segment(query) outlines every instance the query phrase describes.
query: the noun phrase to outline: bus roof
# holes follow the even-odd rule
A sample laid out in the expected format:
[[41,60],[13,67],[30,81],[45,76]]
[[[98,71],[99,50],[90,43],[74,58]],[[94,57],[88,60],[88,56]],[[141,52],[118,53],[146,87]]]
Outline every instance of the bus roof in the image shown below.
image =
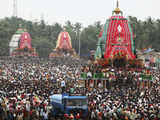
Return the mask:
[[64,96],[64,98],[71,99],[86,99],[88,97],[84,96]]

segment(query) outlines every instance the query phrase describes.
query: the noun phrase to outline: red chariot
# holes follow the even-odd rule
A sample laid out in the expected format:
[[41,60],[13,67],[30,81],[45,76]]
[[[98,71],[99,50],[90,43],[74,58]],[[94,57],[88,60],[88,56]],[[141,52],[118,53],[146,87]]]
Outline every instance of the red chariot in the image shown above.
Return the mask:
[[112,16],[107,20],[102,30],[99,35],[99,39],[96,52],[95,55],[95,59],[100,59],[104,58],[105,59],[109,59],[113,61],[116,59],[133,60],[136,58],[135,53],[135,46],[134,35],[131,26],[128,21],[124,16],[123,18],[123,13],[119,8],[119,4],[117,0],[117,8],[112,12]]

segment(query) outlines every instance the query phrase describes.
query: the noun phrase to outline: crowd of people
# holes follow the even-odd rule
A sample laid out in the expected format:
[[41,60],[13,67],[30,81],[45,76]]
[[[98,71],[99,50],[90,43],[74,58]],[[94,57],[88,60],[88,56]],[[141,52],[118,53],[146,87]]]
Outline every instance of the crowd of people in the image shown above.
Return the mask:
[[[53,94],[62,93],[61,85],[61,81],[65,81],[66,85],[65,92],[70,92],[70,88],[74,88],[75,93],[84,93],[84,89],[85,89],[85,95],[88,96],[88,118],[84,119],[93,120],[156,120],[160,119],[160,71],[156,69],[151,69],[125,68],[126,69],[111,67],[103,68],[96,66],[90,66],[83,60],[76,58],[66,57],[61,58],[47,59],[34,58],[34,59],[5,58],[0,58],[0,120],[54,120],[54,119],[51,113],[52,105],[51,107],[49,96]],[[79,86],[79,80],[81,72],[86,72],[88,76],[92,79],[93,77],[93,73],[99,73],[103,72],[104,76],[109,81],[108,83],[110,87],[100,87],[96,86],[91,89],[87,88],[81,89]],[[148,81],[143,79],[140,75],[145,73],[152,75],[153,79]],[[111,81],[116,81],[116,84],[109,84],[113,82]]]
[[[7,58],[1,58],[0,63],[0,119],[5,120],[35,120],[33,119],[40,120],[46,120],[51,119],[51,107],[49,99],[49,96],[55,93],[57,93],[55,94],[61,93],[60,84],[61,81],[65,81],[68,87],[69,88],[74,87],[78,87],[75,85],[78,85],[79,69],[81,64],[85,64],[85,62],[81,60],[68,57],[63,57],[65,58],[44,59],[40,59],[36,58],[32,59]],[[68,89],[65,90],[68,91]]]
[[[99,120],[159,120],[160,118],[160,71],[154,67],[150,67],[149,69],[144,68],[128,67],[124,67],[126,68],[118,67],[120,68],[110,66],[106,67],[104,67],[96,65],[89,65],[91,66],[87,66],[83,67],[82,71],[86,73],[88,81],[92,81],[92,78],[93,80],[95,74],[102,74],[102,76],[101,80],[97,80],[97,78],[95,78],[98,82],[95,83],[98,85],[94,85],[94,86],[98,87],[95,89],[92,84],[90,87],[92,88],[87,91],[87,93],[89,100],[89,108],[90,118],[88,119]],[[105,78],[107,85],[105,85],[102,83]],[[106,89],[100,89],[103,88],[106,87]]]

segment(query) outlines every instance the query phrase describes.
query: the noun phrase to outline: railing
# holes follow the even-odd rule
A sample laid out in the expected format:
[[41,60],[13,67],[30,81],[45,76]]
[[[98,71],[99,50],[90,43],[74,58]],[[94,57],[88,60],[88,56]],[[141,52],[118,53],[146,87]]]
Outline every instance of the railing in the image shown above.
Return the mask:
[[94,72],[93,77],[87,76],[87,73],[81,73],[80,80],[91,80],[89,79],[96,80],[107,80],[108,78],[104,76],[104,73],[95,73]]
[[[79,80],[108,80],[109,78],[110,77],[106,77],[105,74],[106,73],[93,73],[93,76],[92,77],[88,76],[87,77],[87,73],[83,73],[85,72],[81,73],[81,75]],[[154,76],[149,74],[142,74],[141,73],[140,78],[142,78],[142,80],[154,80]]]

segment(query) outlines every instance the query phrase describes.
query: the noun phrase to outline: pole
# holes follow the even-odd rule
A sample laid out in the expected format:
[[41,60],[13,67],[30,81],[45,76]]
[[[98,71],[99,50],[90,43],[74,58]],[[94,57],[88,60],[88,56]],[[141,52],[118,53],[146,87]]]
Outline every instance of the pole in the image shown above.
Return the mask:
[[81,45],[80,34],[81,36],[80,31],[78,35],[79,35],[79,58],[80,56],[81,51],[80,53],[81,50]]
[[17,0],[13,0],[13,16],[16,17],[17,17]]

